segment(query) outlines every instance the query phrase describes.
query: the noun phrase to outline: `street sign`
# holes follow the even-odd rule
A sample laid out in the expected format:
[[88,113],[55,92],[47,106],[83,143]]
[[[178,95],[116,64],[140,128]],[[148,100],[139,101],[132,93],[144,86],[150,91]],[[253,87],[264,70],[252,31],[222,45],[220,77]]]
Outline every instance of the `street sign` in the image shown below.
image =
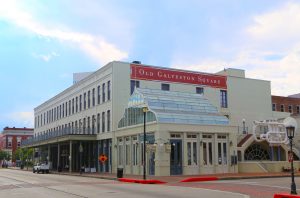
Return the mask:
[[99,154],[98,160],[103,163],[105,163],[106,162],[108,158],[105,154],[101,154],[100,156]]

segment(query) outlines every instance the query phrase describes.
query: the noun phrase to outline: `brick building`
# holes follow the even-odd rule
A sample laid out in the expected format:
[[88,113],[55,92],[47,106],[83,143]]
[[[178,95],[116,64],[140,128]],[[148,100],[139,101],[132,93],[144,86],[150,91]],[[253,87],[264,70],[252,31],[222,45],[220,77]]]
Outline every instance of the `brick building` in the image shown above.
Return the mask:
[[293,97],[297,95],[294,95],[292,96],[285,97],[281,96],[272,96],[272,109],[273,111],[286,112],[291,113],[292,116],[296,116],[300,114],[300,98],[298,97]]
[[11,156],[21,145],[21,142],[26,139],[33,136],[33,128],[18,128],[12,127],[14,128],[5,127],[1,133],[0,136],[0,150],[3,150],[9,152]]

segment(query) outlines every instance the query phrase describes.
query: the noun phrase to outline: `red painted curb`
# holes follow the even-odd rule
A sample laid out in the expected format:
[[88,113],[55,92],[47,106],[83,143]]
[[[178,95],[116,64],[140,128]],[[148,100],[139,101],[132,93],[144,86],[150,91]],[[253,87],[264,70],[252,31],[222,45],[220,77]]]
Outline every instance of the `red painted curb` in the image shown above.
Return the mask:
[[183,180],[179,181],[182,182],[192,182],[207,181],[212,181],[219,180],[219,178],[217,177],[190,177],[192,178],[187,178]]
[[283,194],[274,194],[274,198],[300,198],[300,195],[293,195],[285,193],[281,193]]
[[118,181],[125,182],[135,183],[146,184],[162,184],[167,183],[159,180],[143,180],[139,179],[123,178],[119,178]]

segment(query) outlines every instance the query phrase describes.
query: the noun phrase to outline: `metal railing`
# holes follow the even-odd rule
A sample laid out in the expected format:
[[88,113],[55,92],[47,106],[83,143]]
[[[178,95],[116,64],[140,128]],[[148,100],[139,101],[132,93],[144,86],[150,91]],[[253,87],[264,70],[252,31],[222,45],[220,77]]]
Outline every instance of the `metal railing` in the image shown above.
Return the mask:
[[37,143],[41,142],[55,138],[64,136],[69,135],[96,135],[96,128],[87,128],[89,127],[83,128],[85,127],[78,128],[66,127],[66,128],[59,130],[50,131],[46,132],[43,132],[43,134],[34,135],[33,137],[22,141],[21,144],[21,146],[26,146]]

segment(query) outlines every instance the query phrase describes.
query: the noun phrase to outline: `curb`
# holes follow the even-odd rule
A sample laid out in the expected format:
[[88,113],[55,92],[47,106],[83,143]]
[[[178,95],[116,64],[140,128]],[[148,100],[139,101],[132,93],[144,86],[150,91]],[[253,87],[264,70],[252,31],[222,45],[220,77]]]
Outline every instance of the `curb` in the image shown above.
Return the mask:
[[281,193],[283,194],[274,194],[274,198],[300,198],[300,196],[298,195],[293,195],[285,193]]
[[154,179],[150,180],[143,180],[139,179],[125,178],[119,178],[118,181],[123,182],[135,183],[144,184],[162,184],[167,183],[159,180],[152,180]]
[[219,180],[219,178],[217,177],[190,177],[192,178],[187,178],[180,181],[181,182],[197,182],[208,181],[212,181]]

